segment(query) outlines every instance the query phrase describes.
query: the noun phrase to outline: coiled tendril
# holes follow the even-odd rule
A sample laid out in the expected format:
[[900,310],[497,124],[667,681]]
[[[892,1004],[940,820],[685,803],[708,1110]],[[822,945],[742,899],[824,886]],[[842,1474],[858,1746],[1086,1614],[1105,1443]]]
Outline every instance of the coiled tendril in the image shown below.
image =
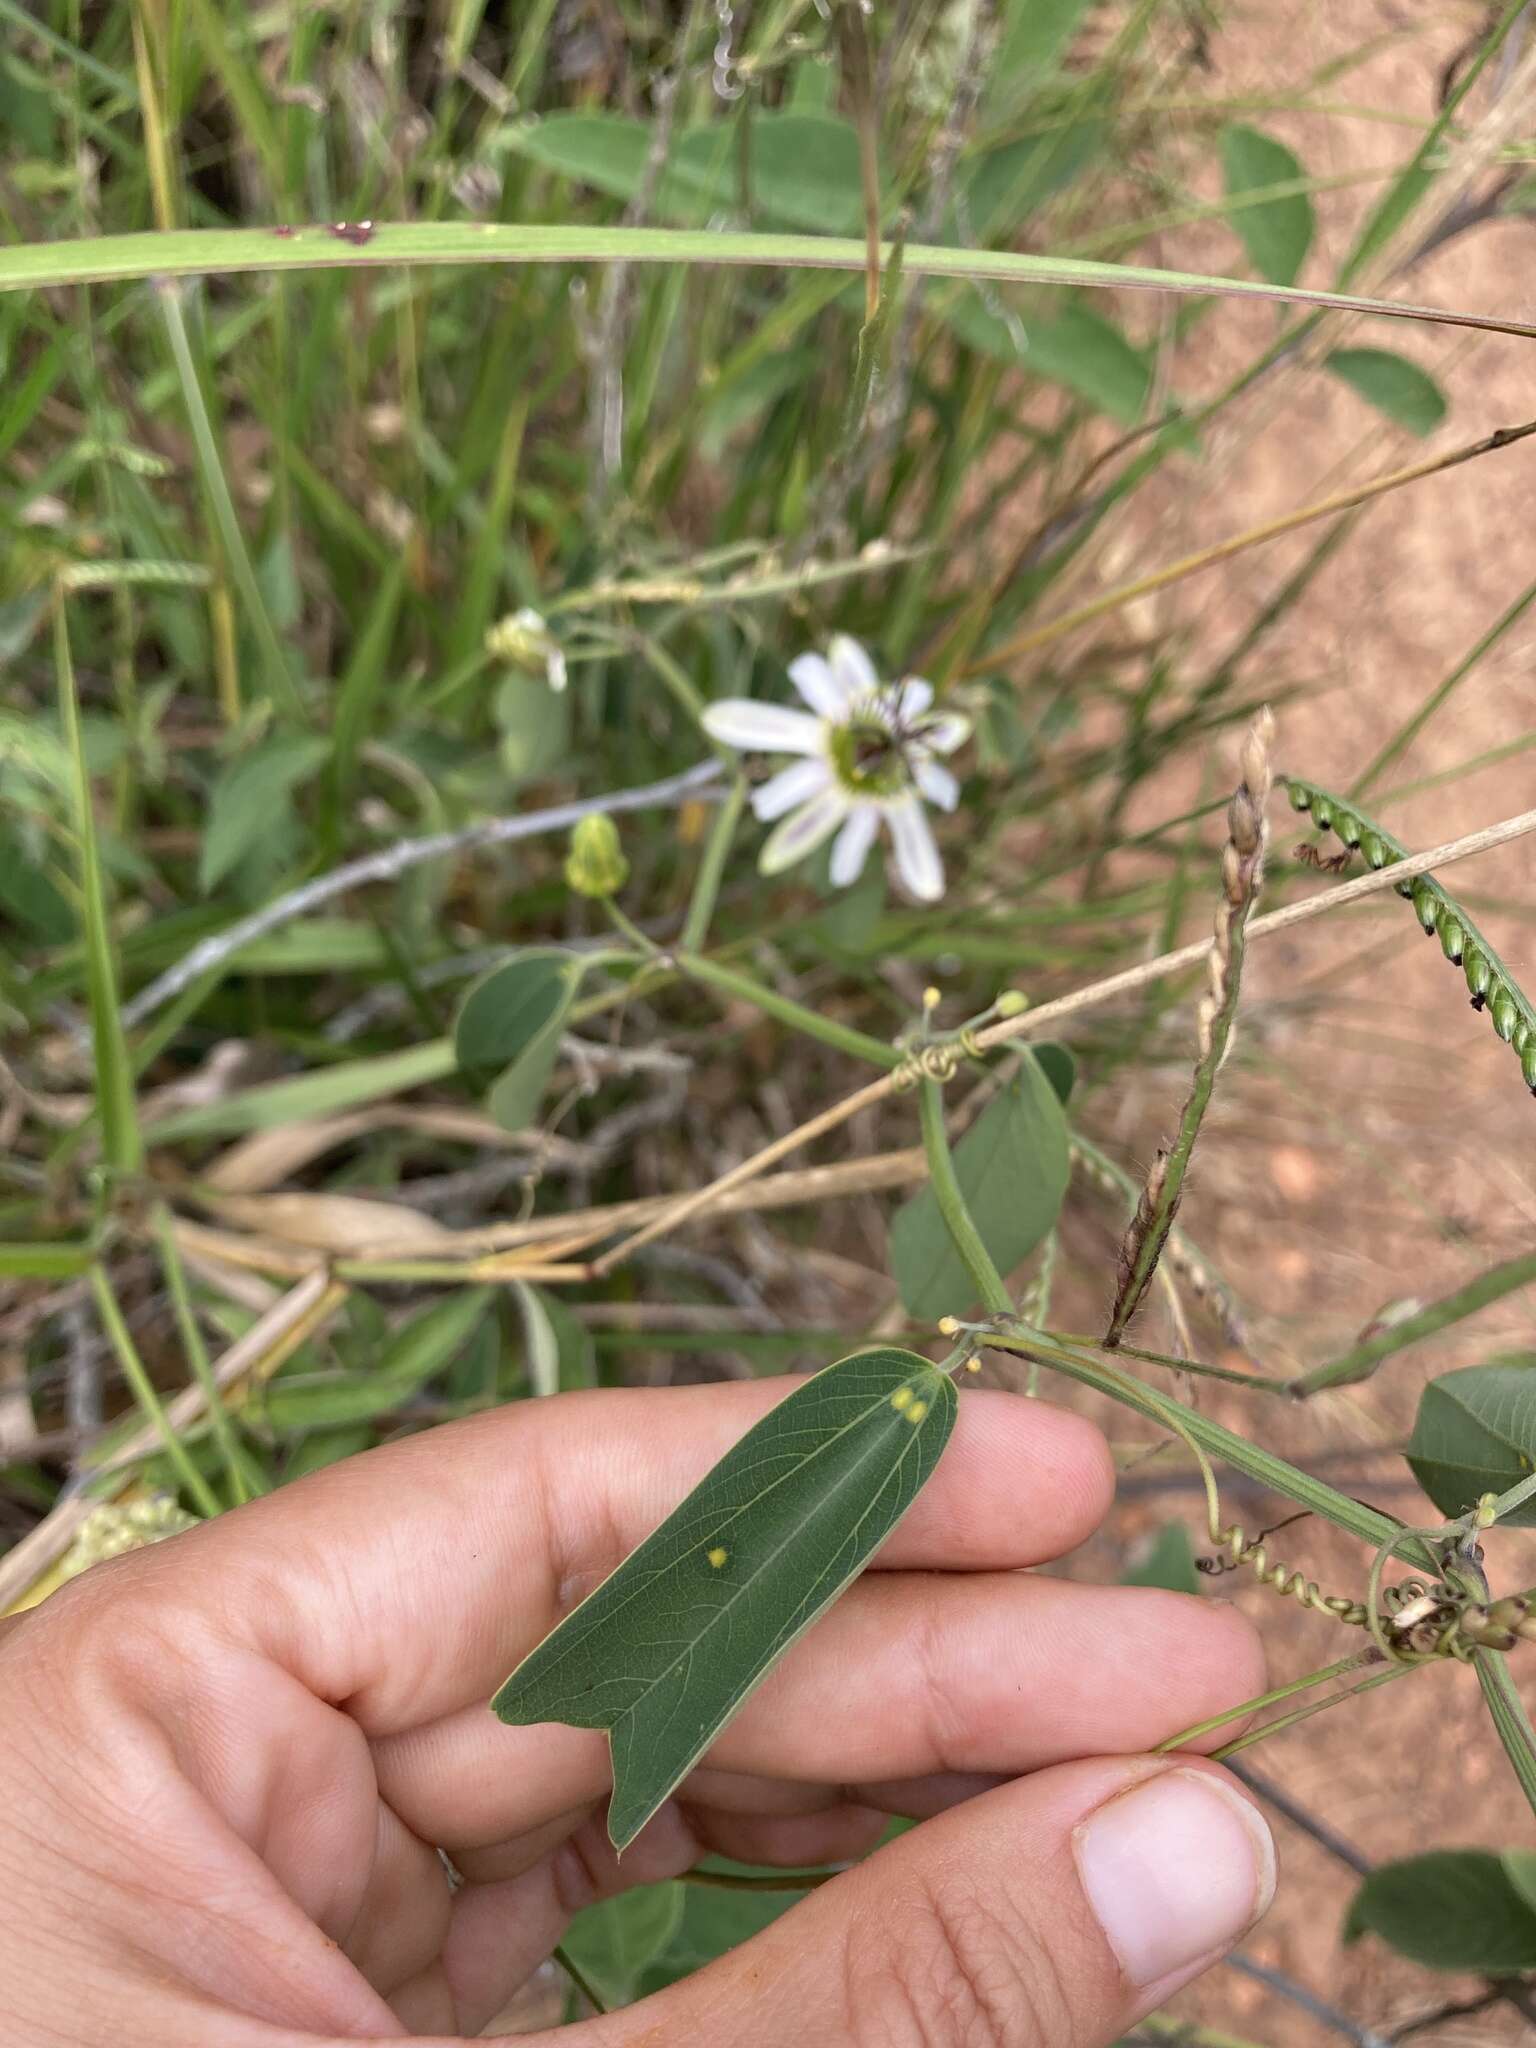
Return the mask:
[[1325,1594],[1318,1583],[1272,1557],[1267,1539],[1275,1531],[1263,1531],[1255,1539],[1237,1523],[1222,1525],[1214,1497],[1210,1498],[1209,1533],[1216,1555],[1198,1560],[1199,1569],[1213,1575],[1245,1567],[1252,1571],[1260,1583],[1307,1609],[1325,1614],[1347,1625],[1365,1627],[1369,1611],[1363,1602],[1342,1596]]
[[923,1080],[947,1082],[955,1076],[963,1059],[980,1059],[984,1053],[975,1031],[967,1026],[945,1039],[911,1047],[900,1065],[892,1072],[891,1085],[897,1092],[909,1090]]

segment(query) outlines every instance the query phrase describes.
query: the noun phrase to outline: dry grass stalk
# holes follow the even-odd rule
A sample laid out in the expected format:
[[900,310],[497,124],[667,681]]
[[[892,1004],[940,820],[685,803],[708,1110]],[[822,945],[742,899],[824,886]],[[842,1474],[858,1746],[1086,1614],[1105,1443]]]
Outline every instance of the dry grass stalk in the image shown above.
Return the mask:
[[[159,1425],[150,1422],[133,1434],[109,1460],[92,1470],[90,1488],[63,1496],[44,1519],[0,1559],[0,1617],[34,1604],[52,1590],[55,1572],[86,1520],[103,1499],[118,1499],[128,1490],[137,1467],[162,1449]],[[282,1297],[214,1365],[214,1381],[225,1395],[271,1373],[325,1323],[346,1298],[347,1288],[319,1272],[307,1276]],[[201,1419],[206,1405],[202,1387],[194,1383],[165,1405],[168,1422],[180,1433]]]
[[1104,1342],[1108,1348],[1117,1344],[1144,1297],[1172,1228],[1192,1155],[1230,1041],[1239,999],[1248,918],[1261,884],[1268,833],[1265,810],[1273,781],[1269,752],[1275,726],[1267,709],[1255,721],[1243,742],[1241,780],[1228,808],[1229,837],[1222,856],[1222,884],[1208,966],[1208,986],[1197,1013],[1197,1058],[1193,1082],[1172,1147],[1158,1154],[1121,1249],[1117,1292]]
[[[724,1206],[724,1198],[768,1170],[772,1165],[897,1093],[895,1076],[889,1073],[870,1082],[771,1143],[706,1186],[674,1199],[661,1213],[595,1264],[594,1275],[600,1278],[643,1246],[707,1209]],[[1252,920],[1245,933],[1248,940],[1270,936],[1393,888],[1401,881],[1536,832],[1536,809],[1531,809],[1419,854],[1387,870],[1370,873]],[[1047,1026],[1135,991],[1205,959],[1212,950],[1212,940],[1200,940],[1122,971],[985,1028],[975,1036],[981,1051],[1037,1034]]]

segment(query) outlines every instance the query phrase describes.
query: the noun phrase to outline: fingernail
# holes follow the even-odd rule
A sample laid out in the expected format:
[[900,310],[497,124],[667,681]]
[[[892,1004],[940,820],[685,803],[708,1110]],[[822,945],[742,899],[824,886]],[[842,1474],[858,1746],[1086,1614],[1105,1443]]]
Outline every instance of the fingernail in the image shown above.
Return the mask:
[[1275,1855],[1269,1828],[1255,1806],[1212,1775],[1174,1769],[1143,1782],[1107,1803],[1074,1831],[1074,1846],[1084,1890],[1092,1909],[1132,1984],[1151,1986],[1235,1942],[1269,1906],[1275,1887]]

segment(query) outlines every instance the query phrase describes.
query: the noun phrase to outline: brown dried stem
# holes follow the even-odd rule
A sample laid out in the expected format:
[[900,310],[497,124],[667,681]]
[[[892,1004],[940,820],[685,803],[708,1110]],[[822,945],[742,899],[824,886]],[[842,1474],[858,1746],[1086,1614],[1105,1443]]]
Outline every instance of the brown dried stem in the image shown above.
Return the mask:
[[1172,1148],[1158,1152],[1121,1249],[1117,1292],[1104,1342],[1111,1349],[1118,1343],[1144,1296],[1172,1227],[1197,1139],[1230,1043],[1239,998],[1248,919],[1261,885],[1268,833],[1265,810],[1272,783],[1269,749],[1275,727],[1267,709],[1254,722],[1243,743],[1240,781],[1228,809],[1229,838],[1222,855],[1222,885],[1208,965],[1209,985],[1198,1011],[1198,1052],[1192,1085]]

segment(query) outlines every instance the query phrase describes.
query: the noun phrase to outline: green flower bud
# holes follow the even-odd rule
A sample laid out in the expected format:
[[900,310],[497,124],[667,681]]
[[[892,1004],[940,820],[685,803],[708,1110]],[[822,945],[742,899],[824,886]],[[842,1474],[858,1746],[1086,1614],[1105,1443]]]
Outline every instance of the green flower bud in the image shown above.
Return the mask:
[[630,866],[623,852],[617,827],[609,815],[598,813],[583,818],[574,827],[564,871],[567,884],[576,893],[593,899],[615,896],[629,879]]
[[1004,1019],[1010,1019],[1024,1013],[1029,1007],[1029,998],[1019,990],[1006,990],[998,997],[995,1007],[998,1015]]

